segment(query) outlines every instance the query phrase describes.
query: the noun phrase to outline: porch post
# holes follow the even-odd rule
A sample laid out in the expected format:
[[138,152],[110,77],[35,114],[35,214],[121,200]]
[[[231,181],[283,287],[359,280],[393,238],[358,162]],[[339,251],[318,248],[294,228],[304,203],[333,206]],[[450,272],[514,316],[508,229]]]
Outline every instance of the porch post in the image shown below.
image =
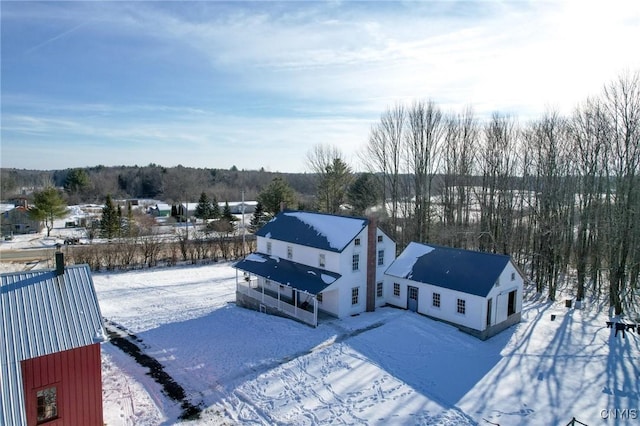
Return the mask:
[[281,294],[280,289],[281,289],[281,285],[278,285],[278,310],[281,310],[281,296],[280,298]]
[[296,289],[294,289],[294,315],[297,319],[297,308],[298,290]]
[[316,296],[313,296],[314,314],[314,327],[317,327],[318,321],[318,304]]
[[264,298],[265,292],[264,294],[265,289],[265,285],[263,283],[262,288],[262,301],[264,304]]

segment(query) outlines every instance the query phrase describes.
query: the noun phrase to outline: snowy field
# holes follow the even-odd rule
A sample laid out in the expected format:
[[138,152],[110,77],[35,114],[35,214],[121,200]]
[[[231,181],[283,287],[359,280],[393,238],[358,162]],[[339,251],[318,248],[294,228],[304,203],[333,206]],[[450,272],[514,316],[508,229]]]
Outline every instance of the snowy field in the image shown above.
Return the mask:
[[[104,418],[106,425],[170,425],[178,423],[187,406],[201,409],[199,420],[185,421],[190,425],[377,425],[567,425],[573,417],[587,425],[640,425],[640,358],[638,334],[629,332],[624,340],[606,327],[607,311],[587,304],[583,310],[567,309],[563,303],[525,302],[522,322],[483,343],[448,326],[411,312],[388,308],[342,320],[323,321],[316,329],[288,320],[235,307],[235,271],[228,262],[214,265],[164,268],[123,273],[97,273],[93,275],[103,315],[108,319],[108,326],[136,344],[143,354],[157,362],[184,392],[177,401],[139,363],[112,343],[102,344]],[[40,235],[21,235],[0,243],[0,258],[4,251],[50,248],[79,231],[56,226],[50,239]],[[17,269],[20,265],[0,262],[0,273]],[[49,261],[28,268],[53,267]]]
[[[325,321],[316,328],[234,306],[235,270],[228,264],[209,265],[122,273],[100,273],[93,275],[104,317],[134,334],[145,353],[157,359],[172,378],[183,387],[189,404],[203,408],[199,420],[186,422],[195,425],[242,424],[265,425],[331,425],[335,424],[434,425],[567,425],[573,417],[587,425],[610,424],[640,424],[640,393],[639,339],[635,333],[614,337],[611,329],[606,329],[607,314],[542,303],[526,303],[522,322],[484,343],[453,328],[411,312],[388,308],[342,320]],[[159,425],[177,423],[182,412],[181,404],[167,397],[143,367],[110,343],[103,344],[104,406],[106,425]]]

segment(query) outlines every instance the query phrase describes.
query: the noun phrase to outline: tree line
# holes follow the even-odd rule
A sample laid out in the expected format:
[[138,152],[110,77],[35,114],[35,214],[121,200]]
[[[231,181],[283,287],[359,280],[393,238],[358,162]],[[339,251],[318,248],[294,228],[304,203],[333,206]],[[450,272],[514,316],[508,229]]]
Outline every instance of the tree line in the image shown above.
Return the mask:
[[588,289],[593,295],[606,294],[616,314],[637,309],[640,266],[640,72],[625,74],[605,86],[601,94],[585,100],[566,118],[551,109],[538,118],[522,124],[513,116],[495,113],[486,121],[479,120],[470,108],[457,112],[444,112],[434,101],[416,101],[409,105],[398,104],[386,110],[372,127],[362,160],[379,184],[382,192],[384,225],[401,248],[411,240],[513,255],[540,292],[555,300],[558,288],[574,270],[576,279],[575,297],[580,302]]
[[[282,174],[257,171],[176,168],[168,169],[153,164],[145,167],[77,169],[55,172],[49,177],[64,186],[66,198],[93,196],[104,200],[104,194],[158,197],[171,201],[200,200],[198,215],[202,220],[219,218],[210,200],[239,199],[242,190],[248,199],[259,200],[259,208],[251,222],[254,230],[283,207],[360,216],[373,214],[401,251],[411,240],[512,255],[539,292],[555,301],[558,288],[575,275],[575,297],[579,302],[587,296],[607,295],[615,314],[636,310],[640,269],[640,72],[628,73],[605,85],[601,93],[583,101],[566,117],[551,109],[538,118],[522,123],[514,116],[497,112],[487,119],[478,118],[471,108],[445,112],[432,99],[388,107],[372,126],[357,167],[367,172],[355,172],[338,148],[319,144],[307,154],[307,174]],[[38,174],[4,169],[3,174],[3,195],[7,177],[25,176],[34,180]],[[100,191],[97,176],[104,179]]]

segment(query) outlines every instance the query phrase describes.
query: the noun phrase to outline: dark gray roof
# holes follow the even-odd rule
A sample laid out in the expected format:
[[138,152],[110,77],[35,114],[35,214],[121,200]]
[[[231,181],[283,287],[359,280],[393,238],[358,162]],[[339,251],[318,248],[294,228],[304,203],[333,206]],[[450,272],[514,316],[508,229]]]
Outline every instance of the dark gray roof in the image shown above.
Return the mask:
[[297,211],[286,211],[280,213],[256,232],[257,236],[269,238],[334,252],[342,252],[347,246],[368,224],[368,219],[311,212]]
[[260,253],[253,253],[248,256],[234,265],[235,268],[257,275],[281,284],[290,286],[301,291],[305,291],[312,294],[318,294],[342,276],[336,273],[305,265],[276,257]]
[[386,275],[409,279],[421,283],[430,284],[449,289],[483,297],[488,295],[502,272],[510,261],[510,256],[432,245],[428,245],[411,242],[386,271]]

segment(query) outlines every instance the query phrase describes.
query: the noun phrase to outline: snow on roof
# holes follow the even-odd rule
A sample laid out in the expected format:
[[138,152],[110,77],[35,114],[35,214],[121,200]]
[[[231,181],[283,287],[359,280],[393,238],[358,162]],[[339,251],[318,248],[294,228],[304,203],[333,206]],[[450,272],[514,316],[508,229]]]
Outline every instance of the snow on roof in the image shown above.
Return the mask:
[[3,213],[14,209],[16,205],[12,204],[0,204],[0,213]]
[[257,253],[252,253],[245,258],[234,265],[236,269],[251,273],[282,284],[290,286],[299,290],[308,292],[312,294],[318,294],[341,277],[341,275],[333,272],[279,258],[278,257]]
[[368,225],[368,219],[318,213],[298,211],[287,211],[280,213],[258,231],[255,235],[331,251],[340,252]]
[[420,257],[434,250],[434,248],[427,245],[411,242],[397,259],[390,265],[385,274],[406,278],[411,278],[412,271],[415,264]]

